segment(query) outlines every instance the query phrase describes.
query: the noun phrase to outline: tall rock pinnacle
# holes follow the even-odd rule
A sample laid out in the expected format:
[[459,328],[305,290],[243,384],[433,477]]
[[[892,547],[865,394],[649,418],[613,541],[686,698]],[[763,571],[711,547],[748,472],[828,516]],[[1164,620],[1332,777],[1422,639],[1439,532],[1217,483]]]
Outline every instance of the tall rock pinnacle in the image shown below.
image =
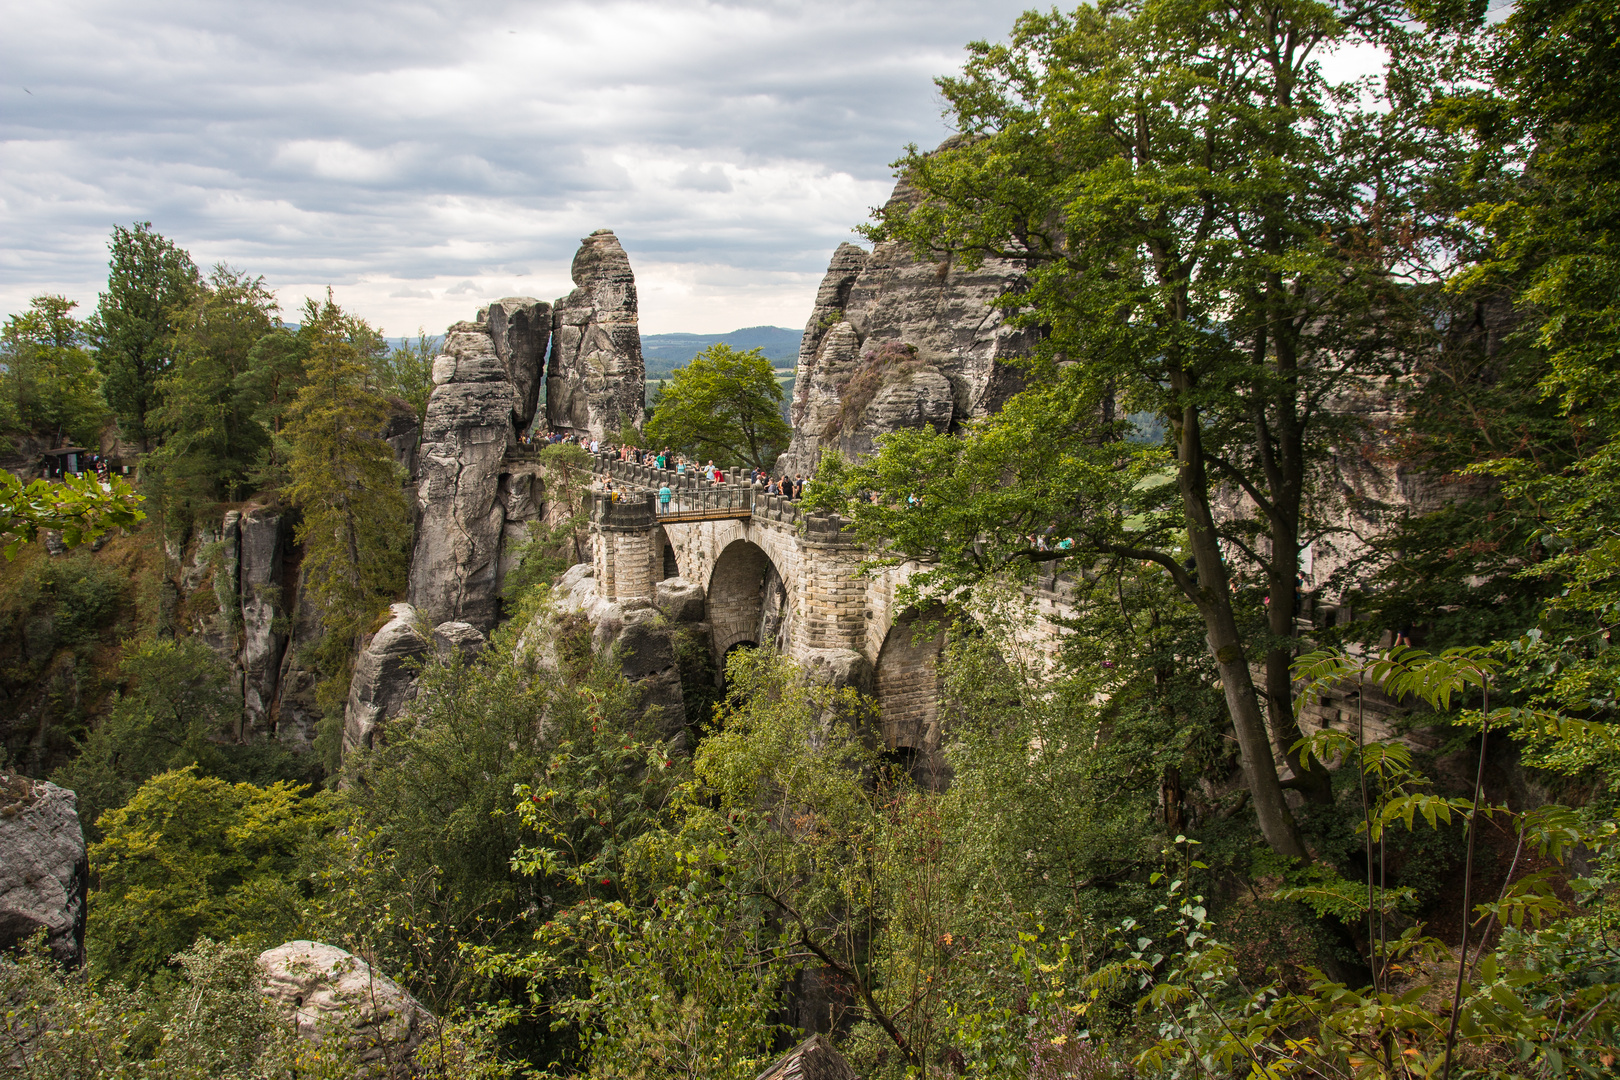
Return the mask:
[[588,433],[596,438],[641,423],[644,417],[645,374],[639,333],[637,295],[629,259],[612,231],[603,229],[586,236],[572,263],[573,292],[557,301],[553,314],[552,347],[546,371],[547,419],[553,429]]

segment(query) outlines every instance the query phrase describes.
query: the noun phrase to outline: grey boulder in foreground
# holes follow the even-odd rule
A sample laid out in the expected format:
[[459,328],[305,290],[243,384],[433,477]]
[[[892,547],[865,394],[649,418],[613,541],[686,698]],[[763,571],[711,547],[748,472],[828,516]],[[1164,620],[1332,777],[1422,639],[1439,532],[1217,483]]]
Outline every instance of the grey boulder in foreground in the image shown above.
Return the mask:
[[66,968],[76,968],[83,963],[88,871],[85,842],[76,810],[76,793],[51,783],[0,772],[0,949],[9,950],[43,928],[50,953]]

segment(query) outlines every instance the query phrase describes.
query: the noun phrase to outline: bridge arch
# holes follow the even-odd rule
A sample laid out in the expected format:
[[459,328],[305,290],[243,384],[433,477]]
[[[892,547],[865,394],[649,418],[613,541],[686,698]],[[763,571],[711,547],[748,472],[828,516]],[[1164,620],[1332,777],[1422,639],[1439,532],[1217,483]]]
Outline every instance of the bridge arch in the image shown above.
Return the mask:
[[950,769],[944,758],[940,703],[941,680],[938,664],[946,643],[949,617],[941,605],[929,605],[926,609],[906,608],[893,619],[884,635],[875,660],[874,689],[879,711],[882,739],[886,755],[909,770],[915,782],[925,789],[939,791],[950,785]]
[[786,585],[775,563],[765,549],[748,539],[738,538],[726,545],[714,560],[707,582],[706,604],[715,658],[719,661],[734,647],[746,644],[779,647],[789,607]]

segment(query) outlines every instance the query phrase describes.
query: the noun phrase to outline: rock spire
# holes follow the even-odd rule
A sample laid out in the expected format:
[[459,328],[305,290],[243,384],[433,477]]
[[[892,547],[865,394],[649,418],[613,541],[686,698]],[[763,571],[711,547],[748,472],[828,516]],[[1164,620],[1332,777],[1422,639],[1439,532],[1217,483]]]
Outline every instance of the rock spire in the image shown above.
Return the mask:
[[644,416],[645,374],[640,340],[636,286],[628,258],[613,231],[602,229],[585,238],[573,261],[571,273],[576,289],[555,304],[552,327],[552,345],[546,372],[547,418],[552,428],[598,437],[642,423]]

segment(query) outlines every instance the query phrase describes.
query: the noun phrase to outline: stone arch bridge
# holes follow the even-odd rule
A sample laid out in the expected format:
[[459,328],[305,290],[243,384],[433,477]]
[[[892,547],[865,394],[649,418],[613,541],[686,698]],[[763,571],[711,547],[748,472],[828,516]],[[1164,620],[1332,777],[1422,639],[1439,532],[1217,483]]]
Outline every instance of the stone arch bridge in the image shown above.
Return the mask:
[[[866,553],[844,530],[841,518],[805,515],[794,502],[742,482],[712,483],[695,475],[635,465],[601,454],[592,465],[599,480],[612,484],[613,492],[594,491],[591,521],[593,577],[601,599],[619,604],[653,600],[661,583],[678,578],[702,588],[705,627],[717,662],[733,647],[767,644],[808,667],[825,667],[832,678],[871,693],[879,703],[885,747],[937,764],[940,740],[938,659],[945,640],[942,627],[899,600],[900,587],[921,568],[916,562],[867,574],[860,569]],[[1050,578],[1031,593],[1033,615],[1017,636],[1040,653],[1051,656],[1061,634],[1059,620],[1073,614],[1061,579]],[[673,494],[667,506],[659,503],[658,490],[667,485]]]

